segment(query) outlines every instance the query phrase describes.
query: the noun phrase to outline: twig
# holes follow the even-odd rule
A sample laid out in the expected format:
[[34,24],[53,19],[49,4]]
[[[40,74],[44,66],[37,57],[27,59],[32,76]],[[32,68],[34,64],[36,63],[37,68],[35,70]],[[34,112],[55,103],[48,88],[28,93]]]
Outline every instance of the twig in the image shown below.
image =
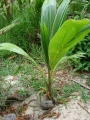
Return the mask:
[[84,107],[79,103],[77,103],[80,107],[84,109],[89,115],[90,113],[85,107]]
[[71,80],[74,82],[87,89],[88,90],[90,90],[90,88],[88,86],[84,85],[83,84],[78,82],[74,80]]
[[26,104],[28,105],[33,101],[37,100],[35,98],[31,100]]

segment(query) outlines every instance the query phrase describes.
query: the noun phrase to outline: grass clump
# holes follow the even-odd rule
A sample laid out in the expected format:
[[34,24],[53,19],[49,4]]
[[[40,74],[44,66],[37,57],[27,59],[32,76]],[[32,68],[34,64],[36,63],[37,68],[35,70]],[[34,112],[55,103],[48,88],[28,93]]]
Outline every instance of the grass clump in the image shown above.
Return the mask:
[[80,90],[80,86],[78,84],[74,83],[73,83],[70,85],[67,84],[63,87],[62,92],[65,96],[69,96],[70,95],[74,92],[78,92]]
[[[15,1],[13,4],[13,8],[12,17],[11,21],[8,23],[7,19],[4,18],[3,15],[0,15],[0,21],[1,19],[0,25],[0,29],[2,28],[15,21],[18,21],[19,23],[19,25],[10,30],[6,33],[1,36],[0,37],[1,44],[3,42],[8,42],[13,43],[19,46],[25,50],[25,51],[29,53],[31,50],[31,45],[32,43],[39,44],[40,46],[40,41],[37,35],[38,32],[39,34],[39,28],[40,14],[38,14],[35,8],[35,3],[33,2],[29,4],[28,1],[24,1],[26,2],[22,4],[22,10],[20,7],[18,3],[18,1]],[[10,55],[11,53],[6,51],[2,52],[4,53],[0,52],[0,56],[4,57]]]
[[89,87],[90,85],[90,74],[89,77],[88,77],[86,82]]
[[90,101],[90,95],[88,95],[86,90],[82,90],[81,93],[81,99],[85,102]]

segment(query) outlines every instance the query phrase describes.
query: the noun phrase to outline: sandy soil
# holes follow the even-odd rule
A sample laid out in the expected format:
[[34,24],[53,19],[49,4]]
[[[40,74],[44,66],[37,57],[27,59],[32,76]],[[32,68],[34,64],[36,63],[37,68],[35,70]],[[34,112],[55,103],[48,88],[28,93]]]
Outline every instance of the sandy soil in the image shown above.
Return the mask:
[[[47,111],[41,109],[38,105],[37,103],[38,102],[32,99],[37,99],[36,98],[37,95],[34,95],[25,100],[24,102],[28,104],[28,106],[24,114],[33,114],[33,119],[31,120],[35,119],[33,120],[90,120],[90,102],[84,103],[80,101],[80,97],[76,98],[78,99],[73,99],[65,105],[63,105],[59,104],[59,105],[54,107],[50,112],[49,110],[45,116],[45,112]],[[13,105],[16,109],[19,104],[20,106],[20,103],[18,104],[19,103],[14,103]],[[31,101],[32,100],[33,100],[33,101],[29,103],[29,101]],[[23,104],[22,102],[21,104]],[[41,119],[42,118],[44,119]]]
[[[77,98],[71,99],[71,101],[64,105],[65,104],[59,104],[58,106],[54,106],[54,108],[53,109],[48,111],[42,110],[38,104],[37,103],[37,94],[33,94],[24,101],[22,102],[17,102],[11,105],[16,109],[19,107],[17,106],[22,106],[24,103],[28,105],[27,106],[25,110],[24,111],[23,115],[31,115],[33,116],[29,119],[25,119],[28,120],[90,120],[90,101],[89,101],[86,103],[82,102],[79,95]],[[57,71],[55,75],[57,79],[56,80],[55,84],[54,84],[55,86],[60,85],[61,85],[65,84],[61,82],[66,81],[67,83],[67,80],[70,81],[74,80],[79,82],[85,85],[86,85],[86,80],[88,76],[86,73],[86,76],[85,74],[83,80],[81,77],[77,76],[73,76],[66,71],[62,70],[63,71]],[[14,84],[13,81],[11,78],[13,78],[14,80],[14,78],[10,76],[10,82],[12,84]],[[26,120],[24,119],[15,119],[18,120]],[[2,120],[3,118],[1,116],[0,120]],[[16,82],[15,85],[16,83],[18,84],[17,80],[16,78]],[[8,79],[9,82],[9,77],[7,77]],[[9,120],[14,120],[12,119],[8,119]],[[6,119],[4,119],[4,120],[8,120]],[[14,81],[15,83],[15,80]]]

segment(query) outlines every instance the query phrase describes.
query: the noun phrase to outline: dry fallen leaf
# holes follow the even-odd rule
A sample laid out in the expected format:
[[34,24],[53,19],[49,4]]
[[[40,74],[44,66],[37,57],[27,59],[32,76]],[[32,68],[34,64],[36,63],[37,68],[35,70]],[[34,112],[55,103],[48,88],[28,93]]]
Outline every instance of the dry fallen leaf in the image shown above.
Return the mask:
[[18,55],[16,55],[8,57],[8,60],[10,60],[16,57]]
[[62,114],[58,112],[59,113],[57,113],[55,118],[60,118],[58,117]]
[[52,118],[50,117],[56,116],[57,118],[57,113],[55,112],[51,112],[51,108],[50,110],[48,110],[44,112],[43,113],[43,114],[38,116],[39,120],[42,120],[47,117],[48,118]]
[[25,102],[22,106],[18,106],[17,109],[17,114],[20,114],[18,115],[23,116],[27,108],[27,104]]
[[32,115],[30,114],[26,115],[23,116],[24,120],[30,120],[32,117]]

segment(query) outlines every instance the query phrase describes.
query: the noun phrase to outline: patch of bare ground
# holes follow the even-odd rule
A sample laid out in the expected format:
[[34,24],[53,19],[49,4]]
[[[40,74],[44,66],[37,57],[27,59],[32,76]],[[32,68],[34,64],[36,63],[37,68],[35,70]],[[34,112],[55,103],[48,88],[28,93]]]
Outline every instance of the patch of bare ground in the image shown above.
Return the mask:
[[[74,99],[70,96],[69,95],[69,100],[64,104],[60,102],[59,104],[54,106],[52,109],[48,110],[42,110],[40,106],[37,101],[37,95],[36,93],[32,95],[23,101],[23,102],[17,101],[10,106],[12,108],[8,108],[7,113],[5,110],[2,114],[3,117],[0,118],[2,120],[14,120],[14,119],[8,118],[8,115],[12,113],[14,113],[15,114],[15,120],[86,120],[90,120],[90,100],[86,102],[86,103],[82,101],[80,96],[79,92],[71,94],[74,96],[75,96]],[[84,77],[83,78],[79,77],[82,75],[80,73],[75,75],[73,75],[71,70],[67,69],[68,70],[59,70],[54,74],[55,76],[55,81],[53,87],[55,88],[59,88],[64,86],[68,83],[70,85],[73,83],[71,82],[76,82],[78,84],[82,87],[86,88],[87,92],[90,93],[89,86],[87,86],[86,81],[89,75],[88,73],[84,73]],[[46,74],[47,76],[47,72],[46,70]]]

